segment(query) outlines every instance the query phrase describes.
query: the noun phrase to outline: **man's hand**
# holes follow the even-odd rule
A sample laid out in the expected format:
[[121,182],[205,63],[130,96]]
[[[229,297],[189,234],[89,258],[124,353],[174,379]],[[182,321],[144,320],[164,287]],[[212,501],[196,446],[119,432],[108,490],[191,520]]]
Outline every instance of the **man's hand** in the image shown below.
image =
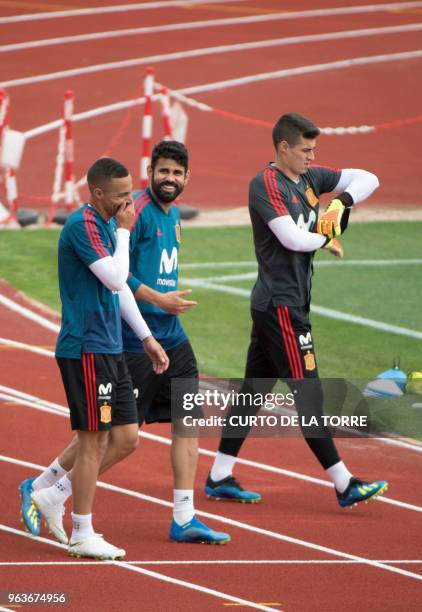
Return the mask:
[[126,229],[130,231],[134,221],[135,213],[133,202],[131,202],[121,206],[116,213],[115,216],[118,228]]
[[171,291],[160,295],[159,300],[157,300],[157,306],[164,310],[170,314],[176,315],[180,315],[189,310],[194,306],[197,305],[197,301],[187,300],[182,297],[188,295],[193,291],[190,289],[182,291]]
[[148,336],[143,342],[143,346],[146,353],[149,357],[152,363],[153,369],[156,374],[160,374],[164,373],[167,369],[169,365],[169,359],[166,353],[159,343],[155,339],[153,336]]
[[344,252],[343,246],[342,245],[337,239],[333,238],[323,246],[323,250],[324,249],[328,251],[334,256],[338,257],[339,258],[343,258]]
[[345,212],[345,207],[341,201],[337,199],[333,199],[318,221],[317,228],[317,232],[331,239],[340,236],[347,226],[349,211],[345,217],[345,222],[342,223],[342,218]]

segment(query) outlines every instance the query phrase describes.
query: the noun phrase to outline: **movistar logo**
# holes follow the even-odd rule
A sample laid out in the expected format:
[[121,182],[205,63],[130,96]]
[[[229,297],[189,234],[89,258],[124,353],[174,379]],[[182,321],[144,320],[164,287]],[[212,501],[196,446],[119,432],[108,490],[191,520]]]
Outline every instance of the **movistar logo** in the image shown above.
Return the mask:
[[111,393],[112,389],[112,383],[107,383],[106,385],[102,384],[100,384],[98,388],[98,392],[100,396],[107,396]]
[[160,263],[159,273],[162,274],[165,272],[167,274],[171,274],[172,272],[177,270],[178,264],[178,252],[176,247],[173,247],[170,257],[165,248],[162,251]]
[[315,223],[317,218],[314,210],[310,210],[309,218],[307,222],[305,222],[304,217],[305,216],[301,213],[298,218],[297,223],[296,223],[298,228],[303,230],[305,231],[309,231],[311,226]]

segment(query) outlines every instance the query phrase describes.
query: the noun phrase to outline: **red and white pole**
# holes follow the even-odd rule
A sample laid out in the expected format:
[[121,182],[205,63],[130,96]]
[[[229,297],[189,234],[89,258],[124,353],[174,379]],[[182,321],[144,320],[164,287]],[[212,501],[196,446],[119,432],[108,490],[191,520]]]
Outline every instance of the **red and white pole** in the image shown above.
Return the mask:
[[[3,224],[13,221],[17,222],[18,196],[15,170],[11,168],[6,168],[4,175],[5,177],[5,186],[8,205],[10,213],[8,217],[0,223]],[[2,139],[4,130],[9,127],[10,113],[10,98],[5,90],[1,89],[0,92],[0,143]]]
[[164,136],[164,140],[172,140],[172,127],[171,122],[170,103],[169,88],[163,87],[160,92],[160,99],[162,111],[162,115]]
[[63,115],[65,131],[64,169],[65,171],[65,204],[67,209],[69,210],[73,207],[74,201],[74,151],[73,128],[72,120],[74,109],[74,94],[72,90],[66,90],[64,98],[64,113]]
[[153,67],[148,67],[146,76],[144,82],[144,90],[145,102],[143,119],[142,124],[142,139],[140,167],[140,185],[141,189],[147,188],[148,182],[148,178],[147,169],[150,162],[152,135],[152,97],[154,89],[154,71]]

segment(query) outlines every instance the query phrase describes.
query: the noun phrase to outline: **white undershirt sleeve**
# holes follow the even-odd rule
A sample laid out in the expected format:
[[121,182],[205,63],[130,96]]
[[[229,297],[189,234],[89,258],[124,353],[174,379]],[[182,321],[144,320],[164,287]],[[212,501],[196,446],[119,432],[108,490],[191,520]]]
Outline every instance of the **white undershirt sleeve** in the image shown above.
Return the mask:
[[122,228],[117,229],[116,248],[113,256],[104,257],[91,264],[89,268],[106,287],[112,291],[120,291],[126,282],[129,272],[129,244],[130,234],[129,230]]
[[285,215],[274,219],[269,222],[268,225],[279,241],[284,247],[290,250],[295,251],[307,252],[314,251],[322,247],[326,242],[326,237],[321,235],[303,230],[298,227],[290,215]]
[[152,335],[148,326],[142,316],[137,305],[133,294],[128,285],[126,283],[123,288],[119,293],[119,298],[121,313],[122,317],[135,333],[141,341]]
[[342,169],[339,181],[337,185],[333,191],[338,192],[342,192],[346,191],[352,197],[354,204],[364,200],[372,194],[379,185],[378,179],[376,175],[365,170],[357,169]]

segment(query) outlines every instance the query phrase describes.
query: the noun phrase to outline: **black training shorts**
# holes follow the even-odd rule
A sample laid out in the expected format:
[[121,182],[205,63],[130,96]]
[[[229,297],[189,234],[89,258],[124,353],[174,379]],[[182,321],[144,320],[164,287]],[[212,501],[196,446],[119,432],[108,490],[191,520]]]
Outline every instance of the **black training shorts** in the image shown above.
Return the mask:
[[[124,353],[133,382],[134,392],[137,399],[139,425],[157,422],[172,422],[172,401],[173,399],[173,417],[182,398],[175,397],[174,386],[172,395],[172,379],[183,379],[183,387],[186,392],[198,393],[198,372],[196,359],[189,341],[184,341],[179,345],[166,351],[170,361],[168,370],[159,376],[154,373],[149,357],[143,353]],[[176,418],[184,415],[180,406],[180,412]]]
[[123,354],[113,355],[83,353],[81,359],[76,359],[57,357],[57,362],[60,369],[70,412],[72,430],[93,431],[107,431],[113,426],[130,424],[138,422],[136,403],[131,380]]

